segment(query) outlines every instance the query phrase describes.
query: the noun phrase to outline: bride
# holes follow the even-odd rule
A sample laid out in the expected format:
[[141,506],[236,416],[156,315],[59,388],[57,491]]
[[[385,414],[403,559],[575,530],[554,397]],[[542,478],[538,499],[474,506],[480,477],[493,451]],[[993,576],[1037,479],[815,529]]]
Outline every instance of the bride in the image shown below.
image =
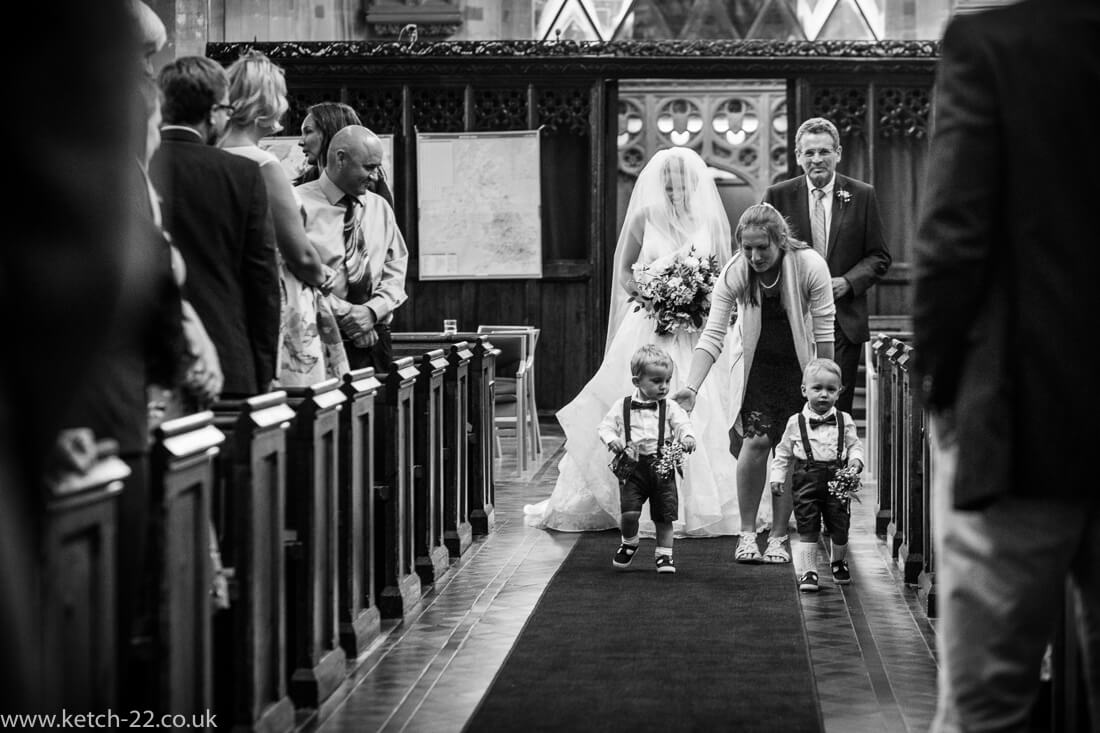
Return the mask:
[[[691,149],[677,147],[657,152],[640,173],[632,193],[616,249],[608,335],[604,360],[594,376],[576,397],[556,414],[566,436],[566,452],[559,464],[559,475],[551,497],[537,504],[525,506],[525,522],[528,526],[566,531],[604,530],[619,527],[619,486],[608,466],[610,455],[597,436],[596,427],[613,404],[631,391],[630,357],[639,346],[652,342],[669,352],[675,363],[670,393],[683,386],[699,334],[679,330],[663,335],[656,333],[656,322],[627,298],[637,292],[637,264],[656,269],[679,254],[716,255],[721,268],[731,257],[730,225],[718,191],[703,159]],[[725,414],[729,395],[713,379],[701,387],[691,421],[699,441],[696,451],[686,457],[683,479],[679,483],[681,513],[674,525],[676,536],[707,536],[740,533],[734,461],[730,454]],[[654,529],[647,503],[641,518],[641,534],[653,537]]]

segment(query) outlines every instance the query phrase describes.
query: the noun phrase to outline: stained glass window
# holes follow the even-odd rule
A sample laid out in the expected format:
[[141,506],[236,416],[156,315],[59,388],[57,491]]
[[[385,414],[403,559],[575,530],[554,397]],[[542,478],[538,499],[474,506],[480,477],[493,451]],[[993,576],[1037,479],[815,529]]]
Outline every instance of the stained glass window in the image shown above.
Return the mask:
[[536,38],[547,40],[690,39],[708,38],[796,40],[880,40],[885,36],[884,0],[537,0],[534,6]]

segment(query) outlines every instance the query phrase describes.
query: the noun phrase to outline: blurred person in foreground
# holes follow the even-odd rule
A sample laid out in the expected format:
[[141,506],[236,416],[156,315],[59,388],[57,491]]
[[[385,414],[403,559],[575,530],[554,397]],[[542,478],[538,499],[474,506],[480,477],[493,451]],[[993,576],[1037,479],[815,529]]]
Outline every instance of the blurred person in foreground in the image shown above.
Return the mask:
[[957,15],[944,32],[927,187],[919,228],[913,305],[915,363],[932,426],[934,519],[938,610],[939,703],[933,731],[1031,731],[1031,710],[1039,693],[1041,660],[1062,616],[1067,579],[1079,627],[1066,632],[1080,638],[1093,731],[1100,727],[1100,533],[1100,494],[1093,489],[1092,452],[1087,446],[1095,417],[1085,401],[1095,368],[1079,354],[1081,338],[1090,338],[1100,305],[1097,295],[1098,261],[1094,212],[1100,197],[1100,148],[1093,144],[1095,119],[1077,109],[1077,100],[1100,96],[1100,5],[1091,0],[1030,0],[974,15]]

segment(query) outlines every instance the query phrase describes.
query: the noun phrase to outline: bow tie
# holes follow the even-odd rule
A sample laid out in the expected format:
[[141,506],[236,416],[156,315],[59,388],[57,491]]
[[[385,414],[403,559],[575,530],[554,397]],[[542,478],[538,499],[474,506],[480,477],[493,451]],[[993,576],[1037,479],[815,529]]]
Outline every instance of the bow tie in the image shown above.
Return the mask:
[[823,418],[809,418],[809,424],[811,428],[814,428],[823,425],[836,425],[837,423],[836,414],[835,413]]
[[631,410],[658,410],[658,402],[645,402],[631,401]]

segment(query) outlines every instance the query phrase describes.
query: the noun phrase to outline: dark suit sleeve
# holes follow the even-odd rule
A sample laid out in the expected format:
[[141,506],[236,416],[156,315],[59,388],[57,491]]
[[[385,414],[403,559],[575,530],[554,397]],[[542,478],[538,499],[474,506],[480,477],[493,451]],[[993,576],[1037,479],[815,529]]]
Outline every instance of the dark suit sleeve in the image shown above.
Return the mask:
[[882,222],[877,203],[877,197],[873,188],[868,187],[862,227],[864,233],[862,257],[846,272],[842,275],[851,285],[854,296],[862,295],[885,275],[892,261],[886,244]]
[[921,377],[926,401],[933,407],[946,407],[954,403],[968,338],[989,288],[989,274],[993,267],[995,231],[1004,172],[999,151],[1001,145],[992,59],[970,36],[977,28],[969,16],[960,16],[949,25],[942,42],[942,60],[935,98],[936,112],[929,164],[929,177],[916,245],[913,313],[916,368]]
[[251,181],[251,195],[244,243],[241,279],[244,290],[247,326],[256,372],[257,388],[264,392],[275,375],[280,314],[280,295],[274,239],[271,233],[267,194],[257,166]]

